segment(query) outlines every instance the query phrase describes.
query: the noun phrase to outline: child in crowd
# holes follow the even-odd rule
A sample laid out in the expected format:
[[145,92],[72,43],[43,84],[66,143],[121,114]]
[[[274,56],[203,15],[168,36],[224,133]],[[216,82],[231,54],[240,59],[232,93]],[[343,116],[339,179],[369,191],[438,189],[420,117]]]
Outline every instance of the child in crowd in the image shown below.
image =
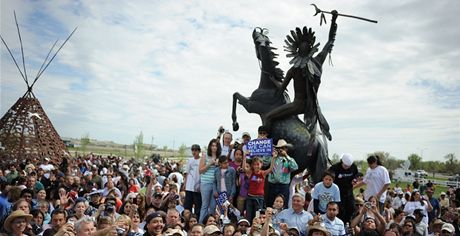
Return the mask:
[[337,185],[333,183],[334,179],[334,173],[327,171],[323,175],[323,181],[316,184],[312,195],[314,202],[314,212],[317,214],[325,214],[327,209],[327,204],[330,202],[341,202],[340,195],[340,191]]
[[234,168],[229,167],[229,162],[226,155],[221,155],[218,160],[219,167],[215,169],[214,176],[215,176],[214,185],[214,197],[217,198],[221,193],[226,192],[229,202],[233,202],[233,198],[236,193],[236,172]]
[[251,223],[255,215],[256,210],[264,208],[264,190],[265,178],[273,169],[275,157],[279,154],[275,151],[273,151],[273,155],[270,166],[267,170],[262,170],[263,161],[257,156],[253,158],[252,157],[251,168],[249,169],[246,168],[246,158],[247,152],[243,157],[243,162],[244,168],[249,179],[248,197],[246,199],[246,217]]

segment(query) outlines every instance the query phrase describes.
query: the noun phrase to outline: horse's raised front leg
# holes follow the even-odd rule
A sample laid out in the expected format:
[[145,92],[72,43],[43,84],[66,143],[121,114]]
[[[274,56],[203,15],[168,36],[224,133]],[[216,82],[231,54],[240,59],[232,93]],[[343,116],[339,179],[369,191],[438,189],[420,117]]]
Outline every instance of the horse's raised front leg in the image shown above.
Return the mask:
[[239,127],[239,125],[237,121],[236,108],[237,102],[237,100],[239,104],[241,104],[249,113],[248,108],[249,98],[243,96],[237,92],[236,91],[233,95],[232,114],[232,123],[233,129],[234,131],[238,131]]

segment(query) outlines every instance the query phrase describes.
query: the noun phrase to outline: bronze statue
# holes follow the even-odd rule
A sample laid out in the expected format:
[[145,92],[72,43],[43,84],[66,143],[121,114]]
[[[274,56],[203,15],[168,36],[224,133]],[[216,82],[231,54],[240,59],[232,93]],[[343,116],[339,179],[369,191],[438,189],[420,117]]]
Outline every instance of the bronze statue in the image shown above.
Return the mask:
[[[332,14],[332,19],[328,41],[320,52],[314,56],[319,50],[319,43],[315,44],[315,36],[311,28],[303,27],[303,29],[297,28],[291,31],[291,35],[287,35],[285,50],[290,53],[286,57],[294,57],[290,62],[292,66],[284,79],[282,70],[277,67],[279,63],[275,60],[277,56],[272,50],[277,49],[272,47],[266,29],[254,28],[253,35],[257,58],[259,59],[261,72],[259,87],[254,91],[248,99],[237,92],[233,94],[232,119],[233,130],[237,131],[239,127],[236,114],[236,104],[237,100],[249,113],[255,113],[260,116],[264,125],[270,129],[270,137],[276,141],[281,138],[294,145],[294,150],[289,150],[289,155],[294,158],[299,166],[298,173],[307,168],[312,177],[314,183],[321,181],[323,172],[327,167],[328,155],[326,138],[332,140],[328,124],[322,113],[318,103],[317,94],[321,80],[322,66],[327,56],[332,50],[337,29],[336,18],[340,16],[362,20],[374,23],[378,21],[352,15],[340,14],[336,11],[324,11],[313,5],[316,11],[315,16],[321,13],[321,23],[326,21],[325,14]],[[290,102],[289,97],[285,90],[291,80],[294,80],[294,90],[295,94],[294,101]],[[304,114],[304,123],[298,118],[297,114]],[[317,127],[317,123],[319,123],[320,133]]]
[[[333,23],[330,30],[329,40],[321,52],[315,57],[312,56],[318,51],[319,44],[315,44],[315,39],[313,31],[305,27],[301,30],[291,31],[291,36],[287,36],[286,49],[289,53],[288,56],[293,58],[290,63],[293,64],[285,79],[282,70],[277,67],[279,63],[275,60],[277,56],[274,51],[265,29],[255,28],[252,35],[256,51],[256,55],[260,63],[261,73],[259,86],[248,99],[237,92],[233,94],[232,118],[234,132],[239,129],[236,113],[236,105],[237,101],[250,113],[255,113],[260,115],[264,124],[271,130],[270,137],[276,141],[282,138],[293,145],[294,149],[289,151],[289,155],[295,159],[299,166],[299,170],[295,174],[300,172],[307,168],[311,174],[313,182],[318,182],[322,180],[322,175],[327,166],[328,157],[326,140],[320,136],[316,128],[317,119],[324,135],[331,139],[329,132],[329,127],[319,108],[316,96],[319,86],[321,74],[321,67],[327,55],[332,49],[337,27],[335,23],[337,16],[336,10],[333,14]],[[291,104],[288,94],[284,91],[290,80],[294,80],[295,99]],[[305,124],[296,116],[302,113],[305,117]]]

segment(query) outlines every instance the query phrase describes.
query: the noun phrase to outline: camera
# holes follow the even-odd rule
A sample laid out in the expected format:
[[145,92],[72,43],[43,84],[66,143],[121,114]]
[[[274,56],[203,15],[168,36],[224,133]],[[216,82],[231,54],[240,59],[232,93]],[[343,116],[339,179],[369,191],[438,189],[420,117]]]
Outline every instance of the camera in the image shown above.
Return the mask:
[[115,203],[111,201],[108,201],[105,205],[105,213],[110,214],[114,213],[115,211]]
[[371,209],[372,205],[370,202],[366,202],[365,205],[366,208]]
[[117,227],[116,229],[117,235],[121,236],[122,235],[125,233],[125,229]]

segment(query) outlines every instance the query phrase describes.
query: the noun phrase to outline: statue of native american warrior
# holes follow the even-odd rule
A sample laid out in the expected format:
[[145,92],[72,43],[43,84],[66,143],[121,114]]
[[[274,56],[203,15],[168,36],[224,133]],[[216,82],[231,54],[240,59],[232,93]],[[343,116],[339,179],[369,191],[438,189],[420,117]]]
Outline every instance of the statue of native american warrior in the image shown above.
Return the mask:
[[281,82],[277,82],[278,93],[283,93],[291,80],[294,80],[294,88],[295,96],[293,102],[285,104],[274,109],[261,117],[265,126],[271,127],[272,122],[293,115],[304,114],[304,121],[310,133],[314,132],[318,120],[319,126],[324,135],[330,140],[332,139],[329,129],[328,123],[322,113],[317,98],[317,94],[321,80],[322,70],[322,66],[327,56],[332,50],[337,28],[336,20],[338,15],[337,11],[332,11],[332,18],[331,27],[329,33],[329,40],[320,52],[315,57],[314,54],[318,52],[320,44],[315,42],[316,38],[311,28],[303,27],[303,29],[297,28],[291,31],[291,35],[287,35],[285,41],[286,44],[285,49],[288,53],[287,57],[293,57],[290,63],[292,66],[287,73],[285,79]]

